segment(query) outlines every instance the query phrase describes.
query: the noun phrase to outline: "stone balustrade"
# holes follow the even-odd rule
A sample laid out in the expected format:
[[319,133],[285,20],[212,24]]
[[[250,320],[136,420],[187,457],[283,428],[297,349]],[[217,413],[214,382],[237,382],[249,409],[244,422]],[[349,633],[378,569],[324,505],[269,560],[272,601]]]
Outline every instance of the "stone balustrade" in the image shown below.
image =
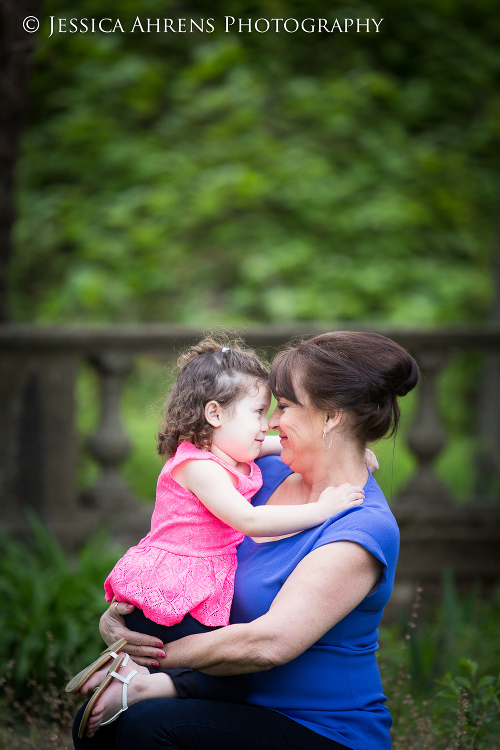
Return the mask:
[[[27,532],[26,510],[32,509],[52,527],[67,548],[77,548],[94,528],[106,526],[118,540],[134,544],[148,530],[151,506],[136,501],[119,472],[132,447],[121,421],[121,393],[136,356],[149,354],[169,359],[203,335],[199,329],[167,324],[145,324],[130,326],[89,327],[8,325],[0,326],[0,531],[16,535]],[[452,567],[458,580],[496,580],[500,575],[500,498],[483,498],[480,485],[476,496],[461,504],[452,499],[434,471],[435,460],[446,445],[446,433],[440,418],[436,385],[439,374],[456,353],[476,351],[483,356],[483,372],[477,407],[477,428],[481,444],[481,473],[500,483],[500,326],[484,326],[423,330],[408,330],[380,326],[372,329],[397,341],[416,357],[423,375],[417,394],[418,402],[413,423],[407,434],[408,445],[416,460],[416,471],[392,505],[402,531],[402,544],[398,575],[401,586],[416,579],[438,581],[444,566]],[[96,430],[87,438],[86,448],[101,467],[97,482],[82,497],[76,482],[79,451],[75,422],[75,382],[80,361],[85,360],[97,371],[100,387],[100,416]],[[323,332],[340,326],[305,324],[250,327],[241,333],[248,345],[266,351],[270,357],[290,339]]]

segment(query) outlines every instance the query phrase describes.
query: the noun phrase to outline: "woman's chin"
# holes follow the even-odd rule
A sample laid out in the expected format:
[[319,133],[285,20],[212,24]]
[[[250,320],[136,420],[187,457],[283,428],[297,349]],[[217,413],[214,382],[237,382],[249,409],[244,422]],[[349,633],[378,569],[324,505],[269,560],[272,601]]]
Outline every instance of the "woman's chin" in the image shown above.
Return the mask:
[[289,451],[284,447],[280,455],[282,460],[286,465],[291,466],[291,464],[293,460],[293,456],[291,452]]

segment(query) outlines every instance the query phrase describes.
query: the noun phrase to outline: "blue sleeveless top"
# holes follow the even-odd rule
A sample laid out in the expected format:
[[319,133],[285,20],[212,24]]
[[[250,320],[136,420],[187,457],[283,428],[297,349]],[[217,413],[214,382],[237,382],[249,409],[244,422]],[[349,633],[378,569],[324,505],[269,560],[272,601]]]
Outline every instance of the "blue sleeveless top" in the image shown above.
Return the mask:
[[[308,727],[312,730],[354,750],[389,750],[391,718],[386,705],[376,659],[378,628],[384,607],[391,594],[399,548],[399,533],[397,524],[377,483],[371,474],[365,486],[365,499],[363,504],[336,515],[322,525],[281,540],[258,543],[246,537],[239,547],[234,596],[231,613],[231,623],[247,623],[265,614],[288,576],[307,554],[320,546],[337,541],[353,541],[366,548],[383,564],[383,574],[379,587],[318,641],[291,662],[267,671],[252,674],[253,688],[247,699],[248,703],[275,710]],[[263,485],[251,501],[255,505],[264,505],[277,486],[293,472],[276,456],[267,456],[258,461],[263,477]]]

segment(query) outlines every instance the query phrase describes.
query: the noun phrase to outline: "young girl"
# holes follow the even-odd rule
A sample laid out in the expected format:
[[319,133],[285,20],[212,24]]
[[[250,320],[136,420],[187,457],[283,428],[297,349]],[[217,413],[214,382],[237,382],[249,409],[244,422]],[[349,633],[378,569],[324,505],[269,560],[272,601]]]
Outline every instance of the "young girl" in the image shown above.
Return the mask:
[[[117,563],[105,582],[106,601],[129,602],[137,609],[125,618],[129,629],[156,636],[164,643],[195,633],[205,632],[228,624],[236,565],[236,550],[244,535],[260,537],[291,534],[323,523],[333,515],[363,502],[363,489],[349,485],[323,490],[317,502],[304,505],[254,507],[248,502],[262,485],[261,473],[253,459],[280,450],[278,437],[264,439],[268,430],[267,415],[271,398],[267,371],[254,352],[236,345],[222,346],[212,339],[206,339],[186,352],[179,360],[180,372],[166,403],[166,414],[158,445],[160,455],[170,455],[158,478],[156,501],[150,532]],[[93,707],[114,676],[123,682],[123,711],[126,707],[126,685],[141,667],[128,672],[126,679],[117,672],[123,661],[111,647],[99,659],[74,678],[66,688],[68,692],[77,692],[93,672],[108,659],[115,657],[112,668],[90,702],[80,730],[81,737]],[[220,678],[232,693],[241,696],[248,684],[248,676]],[[174,683],[182,695],[182,686]],[[116,650],[124,644],[115,644]]]

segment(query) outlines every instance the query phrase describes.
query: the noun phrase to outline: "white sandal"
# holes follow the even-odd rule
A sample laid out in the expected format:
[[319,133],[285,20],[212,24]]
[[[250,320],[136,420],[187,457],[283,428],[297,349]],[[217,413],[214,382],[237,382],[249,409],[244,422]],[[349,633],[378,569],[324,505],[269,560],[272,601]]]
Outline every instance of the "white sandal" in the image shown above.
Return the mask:
[[124,712],[128,707],[127,700],[128,686],[132,678],[140,672],[133,670],[125,677],[120,676],[117,670],[128,663],[129,659],[128,653],[125,657],[117,656],[114,661],[101,684],[95,691],[92,697],[89,701],[82,717],[78,733],[79,738],[83,738],[91,713],[97,701],[109,685],[114,677],[123,683],[122,694],[122,708],[109,720],[101,724],[100,726],[106,725],[116,720],[120,714]]
[[[113,677],[119,680],[123,683],[122,692],[122,707],[112,718],[105,722],[101,723],[101,727],[109,724],[116,720],[120,714],[128,709],[127,697],[128,691],[128,686],[133,677],[140,673],[136,670],[132,670],[125,678],[114,671],[110,673]],[[123,667],[126,664],[122,664]]]
[[[106,648],[96,660],[82,670],[70,680],[65,689],[67,693],[74,693],[78,692],[87,680],[111,658],[116,659],[118,655],[117,652],[123,648],[127,643],[126,639],[122,638]],[[126,660],[123,664],[124,666],[128,661],[128,654]]]

